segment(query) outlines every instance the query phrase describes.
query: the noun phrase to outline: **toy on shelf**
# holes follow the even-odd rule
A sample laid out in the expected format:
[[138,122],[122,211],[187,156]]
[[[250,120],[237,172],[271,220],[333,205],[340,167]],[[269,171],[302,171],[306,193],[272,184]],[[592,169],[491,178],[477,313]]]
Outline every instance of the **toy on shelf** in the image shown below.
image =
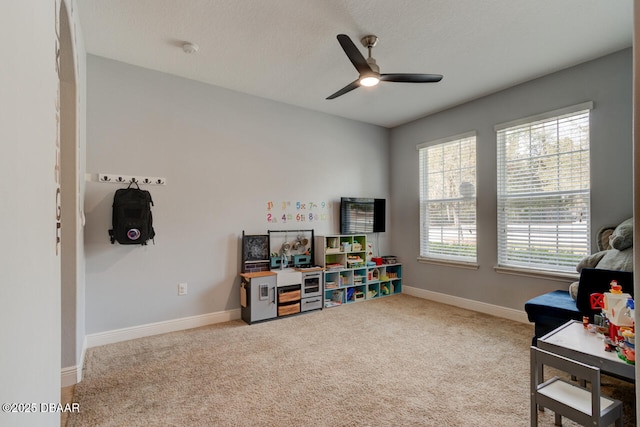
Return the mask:
[[616,280],[610,282],[610,291],[601,294],[595,293],[590,295],[590,302],[592,309],[600,309],[602,314],[594,316],[594,327],[589,330],[604,334],[605,350],[610,351],[616,350],[620,358],[630,364],[635,364],[635,329],[634,314],[635,306],[634,301],[630,294],[623,293],[621,287]]
[[365,265],[363,259],[358,255],[349,255],[347,258],[347,264],[349,268],[353,268],[362,267]]

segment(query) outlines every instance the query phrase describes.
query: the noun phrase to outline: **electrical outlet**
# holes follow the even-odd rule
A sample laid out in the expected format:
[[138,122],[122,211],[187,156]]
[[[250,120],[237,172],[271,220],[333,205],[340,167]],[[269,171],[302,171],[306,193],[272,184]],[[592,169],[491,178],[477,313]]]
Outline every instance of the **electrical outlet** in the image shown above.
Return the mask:
[[179,283],[178,286],[178,295],[181,296],[186,295],[187,293],[187,283]]

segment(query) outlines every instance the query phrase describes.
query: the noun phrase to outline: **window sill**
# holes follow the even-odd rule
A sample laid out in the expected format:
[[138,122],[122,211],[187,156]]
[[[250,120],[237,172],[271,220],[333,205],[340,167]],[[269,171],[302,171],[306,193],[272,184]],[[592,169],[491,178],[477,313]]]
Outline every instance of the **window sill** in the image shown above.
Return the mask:
[[422,257],[418,257],[417,260],[419,263],[426,264],[431,264],[462,268],[466,269],[470,269],[477,270],[480,266],[476,263],[468,262],[451,260],[432,258]]
[[566,273],[546,271],[511,267],[494,266],[494,270],[498,273],[537,278],[565,282],[568,280],[577,281],[580,277],[578,273]]

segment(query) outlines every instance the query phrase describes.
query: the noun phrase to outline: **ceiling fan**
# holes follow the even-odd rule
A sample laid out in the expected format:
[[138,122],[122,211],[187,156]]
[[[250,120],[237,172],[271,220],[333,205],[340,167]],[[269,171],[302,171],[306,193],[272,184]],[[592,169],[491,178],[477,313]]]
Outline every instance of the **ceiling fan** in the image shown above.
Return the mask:
[[365,59],[348,35],[343,34],[339,34],[337,38],[345,53],[359,73],[359,77],[354,81],[325,99],[333,99],[345,94],[360,86],[375,86],[381,81],[412,83],[428,83],[439,82],[444,76],[437,74],[421,74],[395,73],[381,74],[375,60],[371,55],[371,51],[378,41],[378,37],[374,35],[367,35],[361,39],[362,44],[368,49],[368,58]]

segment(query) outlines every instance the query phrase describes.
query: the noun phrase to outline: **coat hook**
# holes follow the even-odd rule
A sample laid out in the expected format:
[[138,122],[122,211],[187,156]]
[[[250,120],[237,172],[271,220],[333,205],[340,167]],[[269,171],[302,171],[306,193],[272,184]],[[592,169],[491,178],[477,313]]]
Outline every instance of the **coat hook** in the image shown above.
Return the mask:
[[124,183],[122,184],[129,183],[143,184],[156,185],[166,185],[166,179],[163,177],[139,176],[121,175],[120,176],[111,174],[102,173],[98,173],[98,182]]

